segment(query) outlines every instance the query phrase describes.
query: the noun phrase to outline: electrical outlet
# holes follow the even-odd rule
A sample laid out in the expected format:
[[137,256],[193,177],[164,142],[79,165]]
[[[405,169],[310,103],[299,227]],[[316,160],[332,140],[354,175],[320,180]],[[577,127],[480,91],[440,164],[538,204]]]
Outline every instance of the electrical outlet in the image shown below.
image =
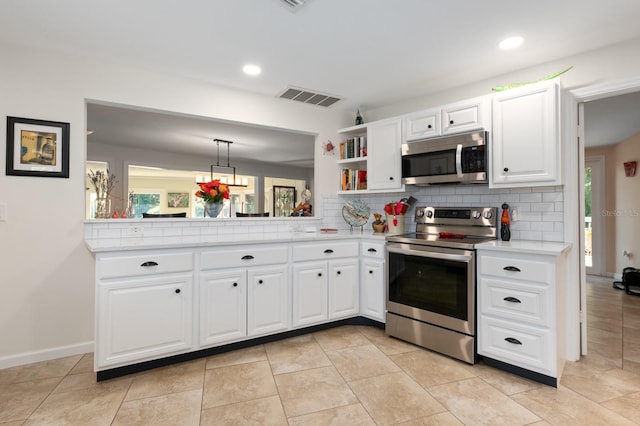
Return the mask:
[[126,232],[127,236],[143,236],[143,228],[139,227],[129,227]]

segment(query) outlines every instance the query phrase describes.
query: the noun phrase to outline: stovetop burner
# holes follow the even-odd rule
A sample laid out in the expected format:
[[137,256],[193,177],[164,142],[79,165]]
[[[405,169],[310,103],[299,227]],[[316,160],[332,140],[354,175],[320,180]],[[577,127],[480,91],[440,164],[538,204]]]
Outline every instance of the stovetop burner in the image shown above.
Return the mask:
[[473,249],[475,244],[496,239],[498,214],[497,208],[487,207],[465,207],[461,208],[453,207],[417,207],[415,212],[416,232],[399,235],[389,235],[386,241],[403,243],[465,249]]

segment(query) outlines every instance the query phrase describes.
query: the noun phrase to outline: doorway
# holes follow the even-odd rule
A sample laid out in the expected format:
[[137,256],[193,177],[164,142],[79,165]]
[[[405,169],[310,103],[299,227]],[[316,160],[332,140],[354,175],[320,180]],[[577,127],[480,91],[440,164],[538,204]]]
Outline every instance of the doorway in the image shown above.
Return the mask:
[[605,275],[606,251],[604,241],[604,219],[601,213],[604,207],[604,192],[606,187],[605,176],[605,160],[603,156],[585,157],[585,185],[584,189],[585,195],[585,207],[584,240],[585,248],[584,252],[585,260],[585,269],[587,275]]

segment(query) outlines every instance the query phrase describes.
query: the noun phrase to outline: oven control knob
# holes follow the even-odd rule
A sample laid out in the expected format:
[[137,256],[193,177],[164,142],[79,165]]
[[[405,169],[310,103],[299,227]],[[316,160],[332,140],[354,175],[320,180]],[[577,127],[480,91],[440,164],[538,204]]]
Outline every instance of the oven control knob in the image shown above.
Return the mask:
[[431,219],[433,216],[433,211],[429,210],[426,213],[427,218]]
[[473,211],[472,215],[473,219],[479,219],[481,217],[481,213],[478,211]]
[[419,211],[418,209],[416,213],[417,217],[423,217],[425,213],[424,210],[420,209]]
[[485,219],[491,219],[492,217],[492,212],[490,211],[485,211],[483,215]]

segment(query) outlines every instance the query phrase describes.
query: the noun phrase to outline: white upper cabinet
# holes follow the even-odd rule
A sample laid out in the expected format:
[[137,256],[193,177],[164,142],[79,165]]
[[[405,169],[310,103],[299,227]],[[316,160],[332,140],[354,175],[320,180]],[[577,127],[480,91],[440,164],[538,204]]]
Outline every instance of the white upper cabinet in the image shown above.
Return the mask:
[[561,152],[559,138],[558,114],[559,90],[558,85],[553,81],[529,85],[495,94],[492,101],[492,114],[493,120],[491,153],[490,188],[561,185]]
[[367,177],[368,181],[367,185],[369,190],[397,190],[403,188],[402,182],[401,161],[402,119],[391,119],[373,123],[368,126],[368,144]]
[[433,137],[439,136],[441,133],[441,109],[437,108],[416,112],[408,115],[404,117],[405,133],[405,141],[411,141]]
[[442,109],[442,135],[464,132],[486,128],[490,127],[490,109],[488,97],[484,96],[446,105]]

